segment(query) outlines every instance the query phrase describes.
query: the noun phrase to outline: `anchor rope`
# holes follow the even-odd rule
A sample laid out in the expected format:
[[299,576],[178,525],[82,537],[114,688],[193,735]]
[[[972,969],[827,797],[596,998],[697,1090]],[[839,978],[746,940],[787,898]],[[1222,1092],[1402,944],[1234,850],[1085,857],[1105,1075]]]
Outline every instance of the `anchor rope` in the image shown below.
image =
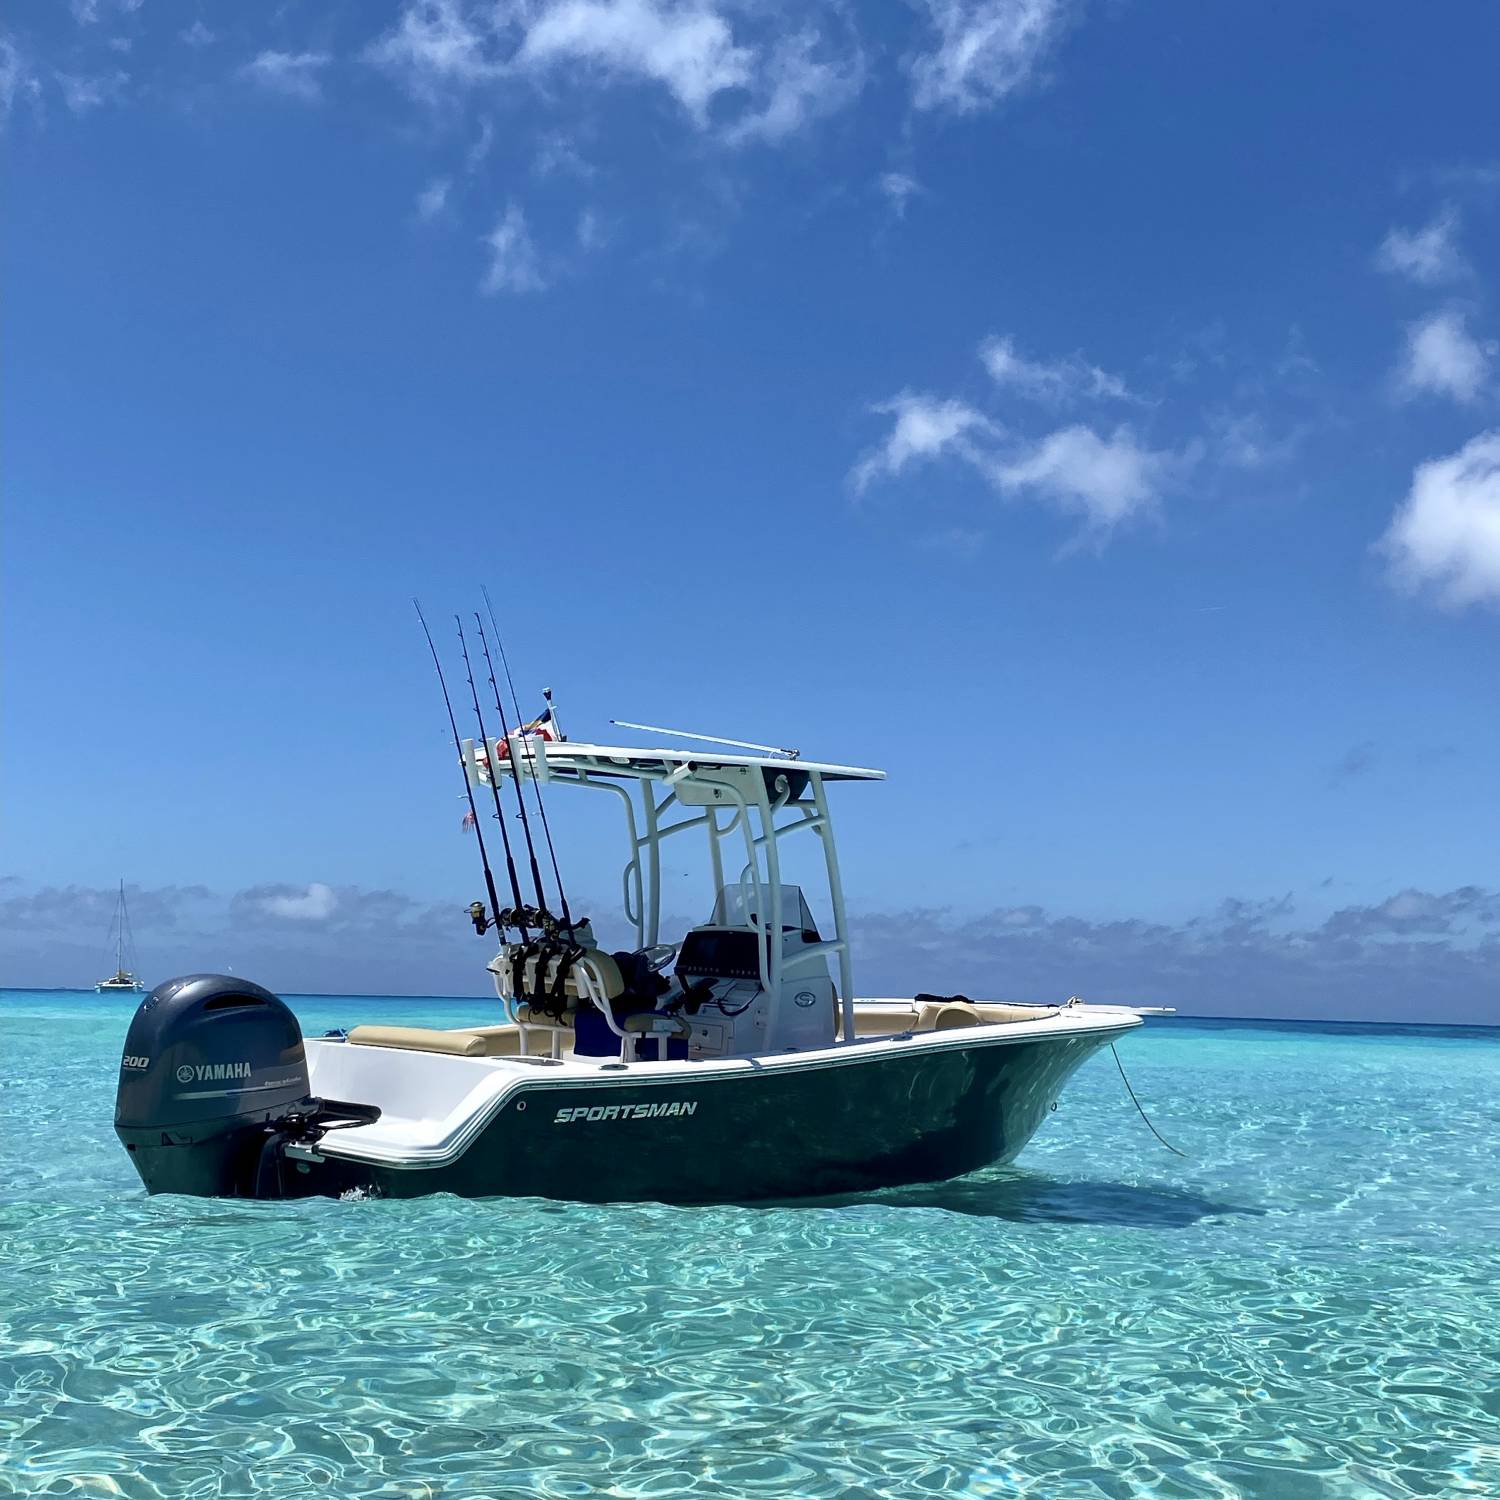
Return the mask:
[[1130,1098],[1144,1122],[1158,1141],[1170,1151],[1179,1156],[1187,1159],[1189,1154],[1181,1150],[1165,1139],[1157,1129],[1148,1116],[1137,1098],[1126,1074],[1114,1043],[1110,1043],[1110,1048]]

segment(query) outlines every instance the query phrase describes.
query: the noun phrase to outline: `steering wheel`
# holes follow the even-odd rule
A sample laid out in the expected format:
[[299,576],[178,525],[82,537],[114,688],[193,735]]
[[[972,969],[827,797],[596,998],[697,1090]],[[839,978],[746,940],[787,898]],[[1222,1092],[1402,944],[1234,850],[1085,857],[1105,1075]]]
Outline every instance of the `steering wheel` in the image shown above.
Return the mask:
[[670,966],[677,954],[679,945],[668,943],[659,943],[641,950],[641,956],[652,971],[658,974]]

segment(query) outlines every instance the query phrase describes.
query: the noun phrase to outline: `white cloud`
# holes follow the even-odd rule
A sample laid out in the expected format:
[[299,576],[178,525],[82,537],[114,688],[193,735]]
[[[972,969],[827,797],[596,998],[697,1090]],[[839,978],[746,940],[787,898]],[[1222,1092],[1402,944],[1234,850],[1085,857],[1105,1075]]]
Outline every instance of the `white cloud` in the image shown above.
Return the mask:
[[1484,388],[1497,347],[1494,341],[1478,341],[1468,333],[1463,313],[1448,309],[1408,326],[1406,347],[1398,377],[1399,388],[1409,396],[1424,394],[1447,396],[1465,404],[1476,400]]
[[481,282],[480,290],[487,296],[506,291],[516,293],[539,291],[545,287],[536,252],[522,209],[512,202],[493,230],[484,240],[490,251],[490,263]]
[[41,85],[28,59],[8,36],[0,34],[0,126],[4,126],[17,102],[35,103],[40,99]]
[[579,215],[576,231],[577,247],[584,253],[592,253],[604,248],[610,237],[608,228],[597,212],[591,208],[585,208]]
[[1484,194],[1500,186],[1500,162],[1474,162],[1465,164],[1456,164],[1436,169],[1433,175],[1437,182]]
[[[408,0],[395,26],[365,51],[369,60],[399,76],[413,95],[435,105],[450,100],[456,90],[517,77],[547,80],[562,72],[600,79],[645,81],[665,88],[700,129],[719,123],[726,143],[779,142],[853,100],[862,84],[863,64],[856,48],[845,56],[826,49],[820,31],[806,26],[763,45],[737,39],[728,14],[744,19],[759,14],[751,7],[719,7],[719,0],[503,0],[487,9],[468,10],[457,0]],[[728,123],[709,119],[715,102],[730,93],[744,93],[738,118]]]
[[911,463],[952,453],[978,465],[983,459],[971,440],[975,436],[992,436],[997,430],[983,414],[962,402],[905,391],[890,401],[878,405],[872,410],[895,418],[888,437],[857,464],[850,476],[856,491],[861,492],[877,477],[895,477]]
[[815,55],[822,39],[816,30],[807,29],[778,43],[762,69],[761,87],[766,91],[765,103],[736,121],[725,134],[735,144],[756,141],[778,143],[799,132],[813,120],[827,116],[850,104],[863,86],[863,63],[858,56],[846,59]]
[[641,77],[661,83],[697,121],[705,121],[708,107],[718,93],[750,84],[753,52],[735,44],[729,24],[711,8],[692,5],[672,6],[649,0],[559,0],[534,16],[516,55],[518,66],[542,71],[558,63],[577,62],[595,66],[607,74]]
[[179,39],[187,45],[192,47],[199,48],[211,45],[216,39],[216,34],[208,28],[201,19],[196,19],[191,26],[184,29],[179,33]]
[[1466,267],[1455,241],[1459,223],[1457,211],[1449,204],[1426,226],[1418,230],[1391,229],[1376,254],[1376,264],[1379,269],[1430,285],[1453,280],[1464,274]]
[[1264,416],[1257,411],[1237,412],[1219,408],[1207,414],[1206,423],[1210,436],[1210,449],[1216,461],[1228,467],[1248,471],[1256,471],[1290,460],[1297,447],[1302,433],[1294,430],[1279,437],[1272,436]]
[[978,409],[962,401],[908,391],[872,409],[893,419],[885,440],[862,457],[849,476],[856,493],[862,493],[875,479],[896,477],[915,463],[953,457],[973,469],[1004,497],[1033,496],[1086,520],[1088,532],[1101,533],[1128,519],[1154,511],[1162,493],[1199,454],[1200,444],[1183,453],[1147,448],[1127,424],[1102,437],[1087,425],[1073,424],[1035,440],[1016,439]]
[[67,107],[73,114],[82,114],[109,103],[120,102],[129,77],[121,71],[112,75],[87,77],[60,73],[55,75]]
[[132,14],[141,8],[145,0],[70,0],[69,8],[76,23],[82,26],[95,24],[101,20],[105,11],[115,11],[123,15]]
[[909,200],[921,190],[921,184],[910,174],[897,171],[883,173],[878,181],[879,190],[887,199],[896,218],[904,219]]
[[972,113],[991,106],[1029,80],[1044,54],[1061,33],[1069,8],[1067,0],[924,0],[938,38],[935,49],[916,56],[911,63],[915,105],[921,109],[949,109]]
[[1081,399],[1136,400],[1120,378],[1090,364],[1077,355],[1049,362],[1029,360],[1018,353],[1011,338],[990,337],[980,345],[979,355],[991,377],[999,386],[1013,388],[1028,398],[1054,404],[1064,404]]
[[328,54],[313,52],[294,54],[271,50],[262,52],[241,70],[242,75],[264,87],[305,102],[315,102],[321,95],[319,73],[331,60]]
[[1410,489],[1378,547],[1390,559],[1396,580],[1409,591],[1431,588],[1442,603],[1455,608],[1482,603],[1500,606],[1500,428],[1474,437],[1457,453],[1417,466]]
[[403,8],[396,28],[366,50],[368,59],[403,77],[413,94],[433,101],[441,96],[444,87],[455,84],[469,84],[499,76],[502,67],[486,55],[487,38],[471,24],[458,0],[415,0]]
[[451,186],[451,179],[442,177],[434,180],[419,192],[416,202],[416,210],[419,219],[424,222],[430,222],[441,214],[446,206],[448,196]]
[[1069,512],[1082,513],[1093,528],[1104,529],[1154,507],[1162,487],[1182,461],[1175,455],[1142,447],[1129,427],[1121,426],[1106,440],[1087,427],[1076,424],[1048,435],[1021,454],[991,466],[990,477],[1002,492],[1033,491]]
[[295,921],[324,921],[332,915],[338,904],[338,898],[332,888],[322,882],[311,882],[303,893],[267,895],[259,898],[259,905],[267,915]]
[[493,145],[494,131],[490,118],[481,119],[478,135],[465,154],[465,171],[470,174],[478,170],[488,156]]
[[574,140],[565,133],[552,133],[542,137],[537,146],[532,166],[535,173],[544,177],[562,174],[572,175],[583,181],[590,181],[596,174],[596,168],[581,155]]

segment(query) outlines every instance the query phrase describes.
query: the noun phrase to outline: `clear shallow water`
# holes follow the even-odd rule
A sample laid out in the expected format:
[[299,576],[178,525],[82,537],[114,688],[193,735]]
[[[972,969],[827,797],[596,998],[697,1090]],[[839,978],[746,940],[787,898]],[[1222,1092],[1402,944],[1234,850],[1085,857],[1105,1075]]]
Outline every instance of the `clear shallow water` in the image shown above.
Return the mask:
[[[145,1197],[110,1125],[129,998],[0,991],[0,1494],[118,1496],[766,1496],[1331,1497],[1500,1496],[1500,1033],[1163,1021],[1120,1047],[1138,1093],[1163,1133],[1193,1154],[1184,1162],[1162,1151],[1133,1112],[1108,1053],[1086,1064],[1018,1168],[837,1204],[768,1208],[582,1207],[533,1200],[247,1203]],[[293,998],[308,1033],[365,1020],[464,1025],[493,1010],[485,1001]]]

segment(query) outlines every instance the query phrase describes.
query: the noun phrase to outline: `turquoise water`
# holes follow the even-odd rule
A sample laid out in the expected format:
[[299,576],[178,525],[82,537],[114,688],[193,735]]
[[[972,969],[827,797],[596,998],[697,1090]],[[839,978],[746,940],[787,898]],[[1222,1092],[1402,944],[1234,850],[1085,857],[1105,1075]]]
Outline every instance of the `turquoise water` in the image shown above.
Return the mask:
[[[1018,1168],[852,1202],[769,1208],[580,1207],[532,1200],[254,1203],[145,1198],[110,1125],[129,998],[7,992],[0,1007],[0,1494],[153,1497],[787,1496],[1350,1497],[1500,1496],[1500,1033],[1162,1021],[1120,1046],[1134,1085],[1162,1132],[1192,1154],[1182,1161],[1157,1146],[1132,1110],[1108,1053],[1086,1064]],[[368,1020],[464,1025],[491,1011],[485,1002],[294,998],[307,1032]]]

